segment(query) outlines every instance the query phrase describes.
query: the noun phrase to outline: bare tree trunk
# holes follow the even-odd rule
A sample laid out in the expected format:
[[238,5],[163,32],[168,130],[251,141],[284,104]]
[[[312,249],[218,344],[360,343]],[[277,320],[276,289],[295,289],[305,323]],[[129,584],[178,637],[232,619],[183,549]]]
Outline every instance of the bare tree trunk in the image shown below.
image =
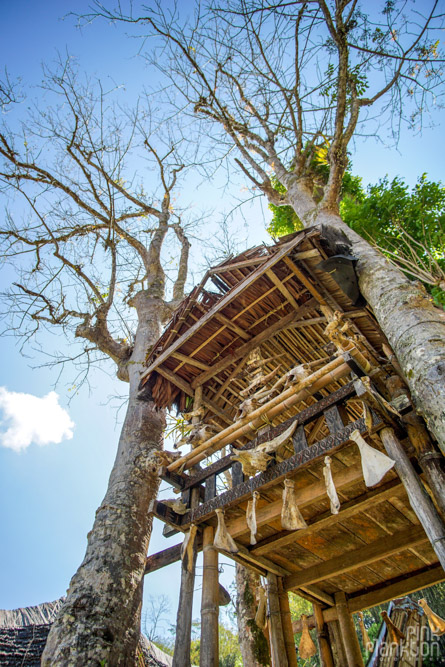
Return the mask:
[[436,438],[443,453],[445,452],[445,312],[435,307],[421,284],[409,279],[379,252],[346,225],[337,214],[324,210],[314,215],[315,204],[308,191],[298,182],[294,180],[288,184],[288,199],[299,217],[308,224],[322,225],[345,234],[351,243],[353,255],[358,258],[357,270],[361,292],[371,307],[398,360],[410,389],[417,411],[424,417],[429,429]]
[[139,320],[134,349],[128,368],[130,385],[129,402],[116,457],[105,498],[97,511],[93,528],[89,535],[85,558],[71,581],[66,599],[50,632],[41,663],[46,666],[70,665],[77,666],[105,664],[109,667],[135,664],[136,652],[140,629],[140,619],[145,562],[151,531],[152,520],[148,513],[149,503],[156,496],[159,484],[157,452],[162,449],[165,420],[164,412],[156,409],[152,402],[138,400],[137,395],[140,373],[147,348],[159,337],[162,301],[148,297],[146,293],[140,292],[135,299]]
[[257,609],[257,602],[255,596],[255,592],[260,583],[259,576],[249,569],[236,562],[236,586],[237,592],[236,607],[238,631],[238,635],[243,664],[252,667],[262,667],[270,664],[269,651],[266,639],[263,632],[255,622],[255,617]]

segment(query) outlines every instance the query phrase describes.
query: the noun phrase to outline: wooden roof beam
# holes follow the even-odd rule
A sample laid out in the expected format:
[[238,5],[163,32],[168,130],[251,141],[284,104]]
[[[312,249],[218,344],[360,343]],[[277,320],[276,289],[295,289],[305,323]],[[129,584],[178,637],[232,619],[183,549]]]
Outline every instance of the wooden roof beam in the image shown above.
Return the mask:
[[303,240],[306,234],[302,232],[288,243],[284,244],[281,248],[268,258],[268,260],[250,274],[234,288],[229,291],[224,297],[199,320],[183,334],[180,336],[153,361],[145,371],[141,378],[142,385],[145,379],[175,351],[177,350],[210,320],[216,313],[221,311],[238,296],[270,268],[282,259]]
[[295,310],[299,310],[299,305],[289,290],[280,280],[273,271],[272,268],[265,272],[268,277]]
[[[309,535],[342,522],[365,510],[397,495],[399,496],[404,493],[404,489],[399,479],[395,479],[378,488],[370,490],[358,497],[346,503],[342,504],[340,511],[337,515],[332,515],[330,511],[320,516],[306,528],[301,530],[289,532],[287,531],[280,533],[261,542],[251,549],[251,553],[263,555],[269,552],[280,548]],[[340,475],[336,473],[335,476],[336,487],[339,491],[345,484],[342,485],[342,479]],[[361,466],[356,469],[357,480],[362,479],[363,475]],[[311,502],[316,502],[315,497]]]
[[377,540],[368,545],[308,568],[301,572],[293,574],[285,578],[284,583],[286,590],[290,590],[339,576],[357,568],[365,566],[376,561],[390,556],[411,546],[428,540],[422,526],[412,526],[407,529],[387,538]]

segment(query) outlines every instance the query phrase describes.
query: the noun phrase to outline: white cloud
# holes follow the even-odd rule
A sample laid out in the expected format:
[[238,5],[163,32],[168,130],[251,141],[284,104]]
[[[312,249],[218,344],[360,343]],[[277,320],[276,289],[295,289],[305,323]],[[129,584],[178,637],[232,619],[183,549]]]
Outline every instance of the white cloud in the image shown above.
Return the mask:
[[0,387],[0,409],[4,412],[0,420],[0,445],[18,451],[25,449],[32,443],[39,445],[56,444],[63,440],[72,438],[74,425],[67,411],[58,404],[59,397],[57,393],[52,391],[42,398],[29,394],[8,391],[5,387]]

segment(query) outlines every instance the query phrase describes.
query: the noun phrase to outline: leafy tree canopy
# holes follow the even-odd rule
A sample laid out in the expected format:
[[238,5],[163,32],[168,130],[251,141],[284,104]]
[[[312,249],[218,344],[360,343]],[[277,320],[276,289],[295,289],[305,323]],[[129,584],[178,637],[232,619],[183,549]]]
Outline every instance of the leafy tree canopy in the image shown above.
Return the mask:
[[[373,185],[363,187],[361,178],[346,172],[343,178],[342,198],[340,204],[341,217],[351,228],[387,253],[389,257],[398,263],[412,277],[419,278],[428,286],[437,304],[445,305],[445,188],[442,183],[428,180],[427,175],[423,173],[411,189],[401,176],[391,180],[386,176]],[[294,232],[302,227],[301,223],[291,207],[286,206],[280,207],[270,204],[272,218],[267,231],[275,238]],[[285,191],[281,183],[275,183],[277,191]]]

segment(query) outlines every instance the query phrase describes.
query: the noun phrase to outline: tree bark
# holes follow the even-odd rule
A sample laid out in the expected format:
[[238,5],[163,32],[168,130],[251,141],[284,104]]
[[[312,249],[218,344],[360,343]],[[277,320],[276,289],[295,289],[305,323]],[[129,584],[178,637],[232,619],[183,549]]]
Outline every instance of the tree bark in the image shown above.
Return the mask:
[[361,292],[372,309],[395,354],[411,392],[416,409],[424,418],[430,431],[436,438],[441,449],[445,454],[445,312],[435,307],[421,284],[409,279],[379,252],[346,225],[336,213],[327,210],[317,211],[315,202],[307,188],[293,176],[286,184],[288,188],[287,199],[305,225],[322,225],[345,234],[352,246],[352,254],[359,259],[356,267]]
[[109,667],[135,664],[137,643],[139,639],[143,581],[146,557],[151,531],[152,519],[148,512],[150,501],[156,496],[159,484],[158,472],[159,462],[158,453],[162,450],[165,413],[157,409],[151,401],[142,401],[137,398],[139,378],[147,348],[159,338],[164,301],[152,298],[145,292],[140,292],[134,299],[139,321],[132,355],[128,364],[129,384],[129,402],[115,461],[110,477],[107,492],[97,512],[93,528],[89,534],[86,553],[83,561],[70,583],[66,599],[51,629],[42,659],[43,666],[77,666],[105,664]]
[[255,591],[260,584],[260,580],[259,576],[251,570],[236,562],[236,587],[237,591],[236,608],[239,644],[244,666],[248,665],[252,667],[262,667],[270,664],[269,649],[263,631],[259,628],[255,622],[255,617],[257,609],[257,602],[255,596]]

